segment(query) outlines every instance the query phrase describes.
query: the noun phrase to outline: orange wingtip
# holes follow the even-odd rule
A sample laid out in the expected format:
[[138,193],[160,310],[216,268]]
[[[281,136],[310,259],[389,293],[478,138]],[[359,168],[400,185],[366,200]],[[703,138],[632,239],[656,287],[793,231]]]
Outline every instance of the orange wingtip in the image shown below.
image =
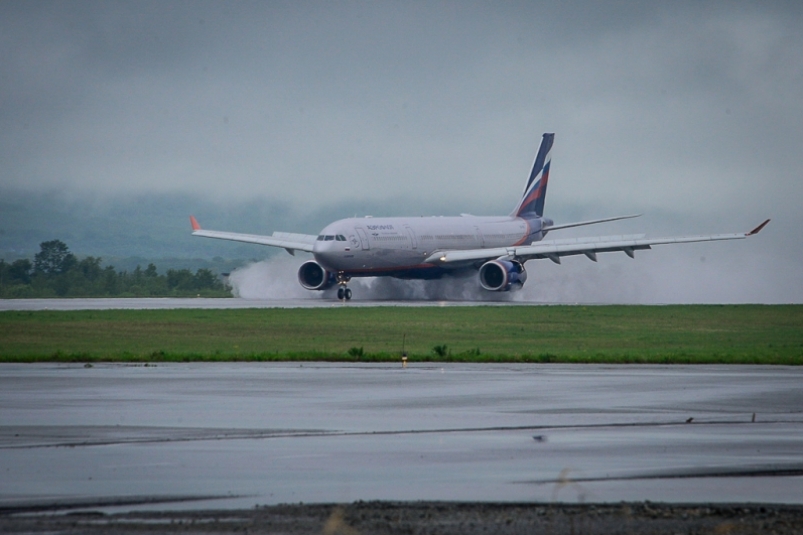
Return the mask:
[[762,230],[770,221],[770,219],[767,219],[762,223],[754,229],[747,233],[746,236],[750,236],[756,234]]
[[190,218],[191,223],[193,231],[201,230],[201,228],[198,222],[195,217],[191,215]]

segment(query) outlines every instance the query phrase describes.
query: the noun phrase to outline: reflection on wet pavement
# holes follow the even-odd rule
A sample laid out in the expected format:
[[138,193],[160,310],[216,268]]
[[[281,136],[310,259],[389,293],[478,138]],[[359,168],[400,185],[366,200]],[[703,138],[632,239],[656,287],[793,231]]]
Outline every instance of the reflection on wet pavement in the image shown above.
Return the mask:
[[151,367],[116,365],[1,364],[0,368],[0,507],[95,503],[109,510],[159,508],[159,501],[176,501],[170,508],[250,507],[256,504],[302,502],[347,502],[355,500],[602,501],[639,500],[688,502],[699,501],[802,503],[803,474],[803,392],[800,388],[803,369],[784,367],[738,366],[448,365],[334,364],[260,363],[190,363]]

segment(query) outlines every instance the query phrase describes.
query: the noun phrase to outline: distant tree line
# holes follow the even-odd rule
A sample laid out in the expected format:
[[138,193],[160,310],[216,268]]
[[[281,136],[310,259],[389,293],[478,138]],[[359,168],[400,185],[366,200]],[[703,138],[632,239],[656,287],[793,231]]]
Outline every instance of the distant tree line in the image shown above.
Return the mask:
[[199,269],[194,273],[188,269],[170,269],[163,275],[159,274],[155,265],[151,262],[144,270],[138,266],[131,272],[123,271],[119,272],[112,266],[101,266],[102,258],[89,256],[80,260],[70,252],[67,246],[58,239],[40,243],[40,252],[35,255],[33,260],[20,259],[10,263],[0,260],[0,298],[71,297],[90,297],[123,296],[138,297],[187,296],[226,297],[231,296],[230,290],[210,269]]

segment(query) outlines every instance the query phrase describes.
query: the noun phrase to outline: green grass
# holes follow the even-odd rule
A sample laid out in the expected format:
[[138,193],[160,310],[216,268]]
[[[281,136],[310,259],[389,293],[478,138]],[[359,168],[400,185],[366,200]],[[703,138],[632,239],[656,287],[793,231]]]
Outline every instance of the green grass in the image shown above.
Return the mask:
[[803,364],[803,305],[681,306],[406,307],[351,308],[347,306],[320,309],[170,310],[144,310],[0,312],[0,362],[67,361],[145,361],[266,360],[372,361],[396,361],[400,357],[403,337],[410,361],[512,362],[729,363]]

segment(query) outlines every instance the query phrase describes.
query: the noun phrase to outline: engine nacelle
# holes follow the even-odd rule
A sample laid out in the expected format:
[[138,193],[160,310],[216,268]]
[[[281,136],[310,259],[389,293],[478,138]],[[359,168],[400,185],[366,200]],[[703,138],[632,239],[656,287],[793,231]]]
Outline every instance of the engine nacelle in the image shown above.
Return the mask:
[[523,285],[527,278],[527,274],[522,263],[516,261],[502,260],[491,260],[482,265],[479,271],[479,280],[481,285],[485,290],[494,291],[507,291],[520,289]]
[[336,278],[334,273],[329,272],[314,260],[310,260],[302,264],[298,271],[298,280],[302,287],[309,290],[324,290],[333,286],[336,282]]

